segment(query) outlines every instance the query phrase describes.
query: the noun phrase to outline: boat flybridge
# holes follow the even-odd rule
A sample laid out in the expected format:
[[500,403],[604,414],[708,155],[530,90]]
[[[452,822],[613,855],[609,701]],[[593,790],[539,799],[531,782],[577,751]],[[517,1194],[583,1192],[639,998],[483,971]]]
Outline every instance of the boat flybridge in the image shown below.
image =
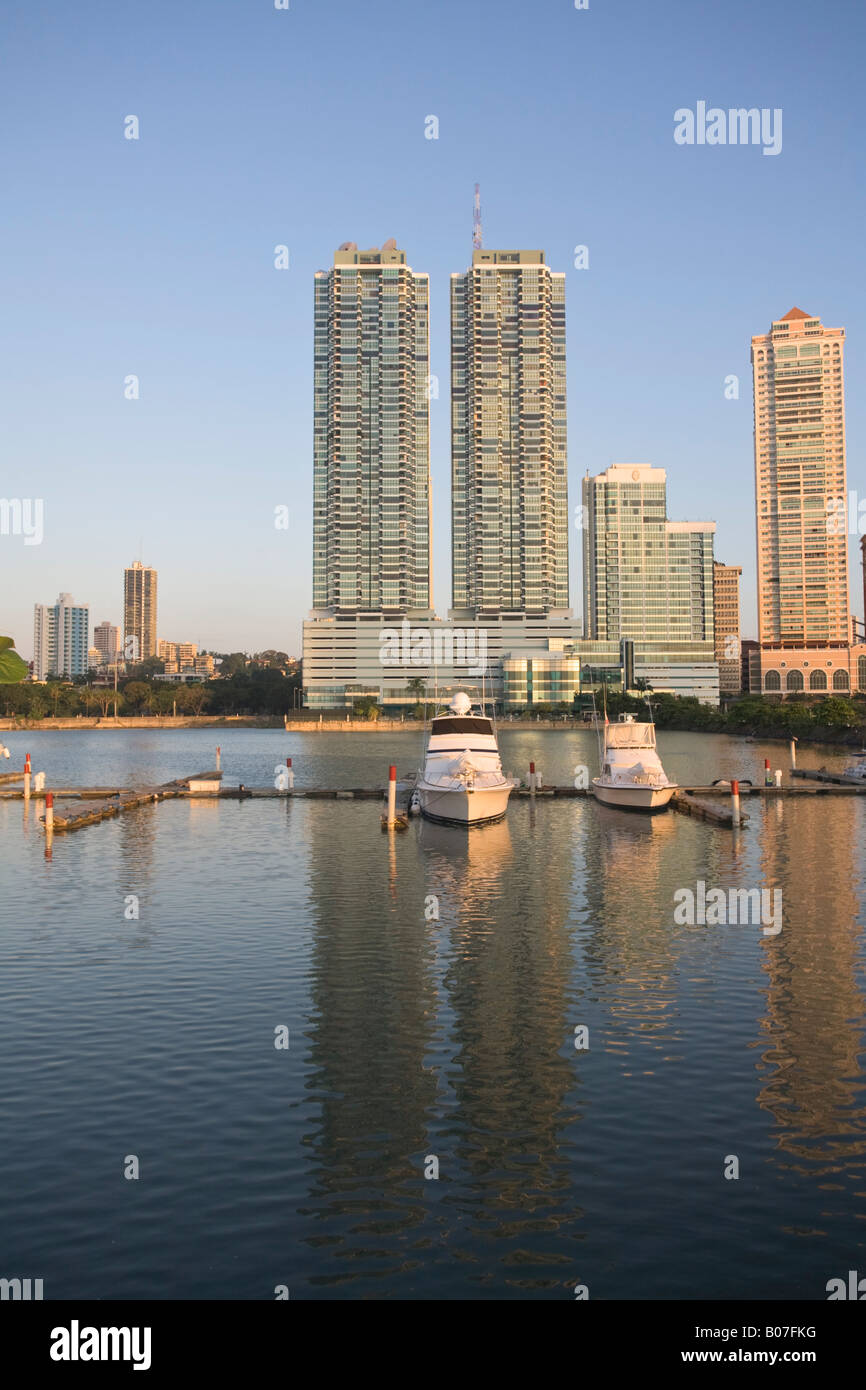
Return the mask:
[[433,718],[426,751],[425,764],[416,781],[416,793],[421,813],[428,820],[447,824],[480,825],[500,820],[505,816],[510,792],[517,783],[503,774],[493,720],[485,715],[482,706],[474,707],[467,693],[457,692],[447,707]]
[[601,803],[614,807],[652,812],[666,808],[677,788],[666,776],[656,749],[655,722],[637,722],[633,714],[622,714],[617,722],[603,724],[604,740],[601,758],[601,775],[591,780],[594,794]]

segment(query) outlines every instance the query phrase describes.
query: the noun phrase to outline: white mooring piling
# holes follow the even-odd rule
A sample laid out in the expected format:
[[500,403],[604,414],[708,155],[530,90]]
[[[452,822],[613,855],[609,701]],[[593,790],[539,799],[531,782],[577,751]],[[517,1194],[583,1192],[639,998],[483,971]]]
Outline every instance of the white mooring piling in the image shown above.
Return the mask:
[[396,767],[392,764],[389,768],[388,794],[387,813],[387,820],[389,827],[396,824]]
[[732,822],[733,826],[739,826],[741,822],[739,781],[733,780],[731,784]]
[[536,789],[536,775],[535,762],[531,760],[529,767],[529,791],[534,794]]
[[764,763],[765,786],[773,786],[773,778],[771,772],[771,766],[769,758],[765,758]]
[[292,764],[292,757],[286,757],[287,777],[287,786],[289,790],[292,790],[294,786],[294,774]]
[[790,741],[790,750],[791,768],[795,770],[797,765],[796,760],[796,747],[797,739],[793,737]]
[[54,820],[53,793],[48,790],[45,797],[45,826],[46,834],[53,834]]
[[775,774],[775,784],[777,788],[781,788],[782,785],[783,773],[781,769],[776,769]]
[[25,799],[29,799],[31,792],[31,761],[29,753],[25,754],[24,775],[24,793]]

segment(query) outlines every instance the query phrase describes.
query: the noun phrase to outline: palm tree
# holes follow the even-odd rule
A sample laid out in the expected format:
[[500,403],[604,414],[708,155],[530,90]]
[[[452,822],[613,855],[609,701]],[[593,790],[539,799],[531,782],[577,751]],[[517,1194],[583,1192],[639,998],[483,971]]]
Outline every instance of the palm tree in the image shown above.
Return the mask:
[[420,677],[411,678],[407,683],[407,689],[416,696],[416,706],[415,711],[416,717],[421,711],[422,704],[426,704],[426,683],[424,679]]

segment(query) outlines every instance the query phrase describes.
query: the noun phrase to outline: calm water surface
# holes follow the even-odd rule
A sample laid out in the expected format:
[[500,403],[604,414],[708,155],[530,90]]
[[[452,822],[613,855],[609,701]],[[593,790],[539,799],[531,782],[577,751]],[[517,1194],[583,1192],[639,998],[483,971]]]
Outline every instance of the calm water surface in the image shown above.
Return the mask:
[[[382,835],[377,802],[167,802],[56,840],[48,863],[34,805],[0,800],[0,1276],[43,1277],[46,1298],[271,1298],[280,1283],[296,1298],[571,1298],[577,1282],[594,1298],[824,1298],[827,1279],[866,1268],[866,1111],[863,1100],[865,802],[831,797],[748,806],[752,819],[739,835],[673,814],[643,820],[584,800],[512,804],[505,823],[467,833],[414,822],[404,836]],[[228,781],[270,784],[275,764],[292,755],[299,785],[376,786],[393,760],[402,774],[418,765],[419,736],[206,731],[4,734],[18,766],[25,750],[55,785],[155,782],[209,767],[219,740]],[[674,893],[703,879],[711,887],[781,887],[785,925],[775,938],[754,926],[675,925]],[[784,766],[783,749],[713,736],[661,734],[660,748],[668,773],[699,784],[727,774],[761,779],[764,755]],[[523,772],[533,756],[550,783],[596,757],[594,734],[505,730],[500,737],[506,767]],[[800,765],[840,765],[851,756],[802,749]],[[124,1156],[138,1156],[140,1180],[123,1179]],[[126,895],[139,897],[139,920],[124,918]],[[574,1029],[589,1028],[589,1050],[575,1051]],[[724,1180],[727,1155],[739,1158],[739,1180]],[[273,1047],[278,1026],[289,1028],[289,1051]],[[428,1155],[438,1158],[439,1180],[424,1179]]]

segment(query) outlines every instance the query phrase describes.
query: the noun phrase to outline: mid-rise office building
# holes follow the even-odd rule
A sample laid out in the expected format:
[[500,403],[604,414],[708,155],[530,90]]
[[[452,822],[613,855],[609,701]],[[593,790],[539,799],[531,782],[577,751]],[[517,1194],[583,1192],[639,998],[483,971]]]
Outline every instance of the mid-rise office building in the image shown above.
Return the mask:
[[54,605],[35,605],[34,618],[34,649],[33,678],[42,681],[50,676],[71,677],[87,675],[89,663],[89,609],[87,605],[76,605],[70,593],[61,593]]
[[137,561],[124,570],[124,656],[133,662],[157,655],[157,571]]
[[742,691],[742,664],[740,622],[740,582],[742,567],[714,562],[713,570],[714,586],[714,612],[715,654],[719,669],[719,686],[721,695],[734,696]]
[[454,614],[489,616],[564,614],[568,611],[568,520],[566,430],[565,274],[550,270],[542,250],[474,250],[471,269],[451,277],[452,462],[452,578]]
[[713,604],[713,554],[714,522],[676,522],[667,520],[666,470],[648,465],[615,464],[593,478],[587,475],[583,482],[584,638],[600,641],[618,641],[624,638],[661,645],[694,644],[695,656],[715,662]]
[[332,269],[315,273],[313,616],[343,615],[348,619],[363,613],[429,612],[431,605],[429,403],[428,276],[410,270],[405,253],[390,239],[382,247],[360,252],[354,243],[344,243],[335,254]]

